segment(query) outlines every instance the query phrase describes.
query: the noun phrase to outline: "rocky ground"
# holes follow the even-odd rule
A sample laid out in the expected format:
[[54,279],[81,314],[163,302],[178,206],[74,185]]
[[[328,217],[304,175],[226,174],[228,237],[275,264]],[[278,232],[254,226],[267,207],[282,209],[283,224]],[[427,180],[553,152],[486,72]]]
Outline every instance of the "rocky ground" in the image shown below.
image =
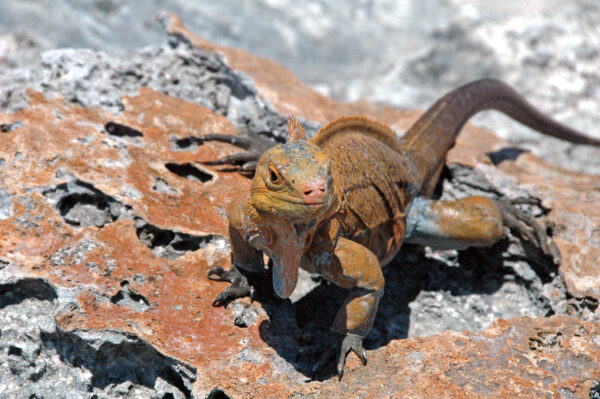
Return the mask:
[[201,144],[201,134],[250,130],[283,138],[288,112],[295,109],[312,133],[335,114],[366,113],[403,132],[418,114],[365,103],[341,104],[320,95],[294,79],[276,65],[248,54],[206,43],[165,13],[161,19],[170,36],[171,46],[153,45],[122,58],[93,50],[51,50],[0,73],[0,177],[0,394],[9,397],[253,397],[325,397],[355,393],[359,396],[533,397],[537,396],[590,397],[600,394],[599,275],[596,262],[600,253],[598,194],[600,178],[555,168],[480,129],[468,126],[450,157],[441,196],[449,199],[476,193],[541,200],[531,210],[550,224],[563,258],[559,267],[550,259],[541,258],[512,235],[491,249],[454,252],[407,247],[386,270],[386,291],[374,327],[367,340],[370,363],[363,368],[354,357],[341,384],[334,379],[332,367],[312,382],[306,382],[313,359],[298,355],[302,332],[316,331],[328,325],[344,293],[305,276],[305,295],[296,295],[293,301],[277,301],[265,294],[256,303],[240,300],[225,309],[211,307],[212,298],[224,287],[205,279],[211,265],[228,263],[225,208],[235,193],[249,185],[244,176],[204,163],[236,150],[227,144]]
[[[447,91],[471,80],[483,77],[497,77],[513,85],[535,104],[558,119],[591,135],[600,136],[600,76],[597,66],[600,62],[600,4],[595,0],[525,0],[514,4],[503,1],[477,0],[439,0],[398,2],[387,0],[316,0],[297,2],[278,0],[194,2],[179,0],[135,0],[124,2],[109,0],[61,0],[48,7],[42,1],[0,2],[0,66],[28,64],[40,51],[65,47],[88,48],[122,56],[143,47],[161,42],[163,33],[154,21],[154,14],[163,8],[179,14],[188,27],[214,43],[243,48],[257,55],[268,57],[284,65],[303,81],[322,93],[342,101],[366,100],[379,102],[407,109],[426,108]],[[544,138],[498,114],[489,113],[476,117],[473,123],[483,126],[547,159],[577,171],[600,174],[600,158],[597,152]]]

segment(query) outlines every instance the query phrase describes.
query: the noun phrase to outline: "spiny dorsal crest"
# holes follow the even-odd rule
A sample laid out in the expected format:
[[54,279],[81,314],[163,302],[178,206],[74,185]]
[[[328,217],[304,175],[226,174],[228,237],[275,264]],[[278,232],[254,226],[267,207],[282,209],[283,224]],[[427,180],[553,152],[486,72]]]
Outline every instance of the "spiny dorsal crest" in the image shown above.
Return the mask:
[[295,119],[293,115],[291,115],[288,124],[288,134],[287,143],[295,142],[301,140],[306,140],[306,133],[304,129],[300,123]]

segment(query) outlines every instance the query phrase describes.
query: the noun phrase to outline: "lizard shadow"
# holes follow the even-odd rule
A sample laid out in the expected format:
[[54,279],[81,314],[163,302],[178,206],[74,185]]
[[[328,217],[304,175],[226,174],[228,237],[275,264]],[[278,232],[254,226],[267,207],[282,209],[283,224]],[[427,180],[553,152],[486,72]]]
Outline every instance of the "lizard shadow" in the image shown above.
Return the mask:
[[[434,334],[446,329],[461,330],[472,330],[484,328],[492,320],[498,317],[492,309],[498,298],[493,296],[496,292],[504,296],[503,286],[509,282],[523,288],[500,309],[500,313],[520,304],[521,295],[526,295],[535,282],[548,282],[556,271],[556,267],[548,266],[552,262],[541,260],[537,266],[534,262],[521,263],[525,258],[513,258],[506,255],[510,242],[506,239],[489,248],[479,249],[473,248],[455,252],[426,256],[423,247],[406,245],[389,265],[383,269],[386,282],[384,295],[381,300],[373,327],[364,341],[365,349],[372,350],[386,345],[392,340],[405,338],[414,335],[422,336]],[[319,360],[319,354],[310,356],[301,353],[302,342],[301,335],[306,334],[325,340],[327,332],[348,291],[334,285],[323,282],[296,302],[277,300],[267,294],[260,300],[269,317],[259,327],[261,338],[298,371],[310,379],[313,365]],[[513,267],[507,266],[507,261],[530,265],[529,278],[524,278]],[[330,361],[329,365],[317,375],[319,381],[335,376],[334,361]]]

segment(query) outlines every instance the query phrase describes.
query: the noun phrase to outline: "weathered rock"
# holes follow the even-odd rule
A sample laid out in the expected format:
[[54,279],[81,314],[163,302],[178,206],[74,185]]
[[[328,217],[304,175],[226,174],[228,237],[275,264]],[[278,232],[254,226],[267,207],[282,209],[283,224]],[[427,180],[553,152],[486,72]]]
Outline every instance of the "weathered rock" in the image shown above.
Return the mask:
[[[209,3],[183,2],[179,0],[131,0],[125,3],[106,0],[96,0],[89,2],[58,2],[50,9],[43,3],[3,2],[0,14],[4,16],[0,30],[0,64],[9,68],[32,64],[34,54],[57,47],[90,48],[124,56],[142,47],[159,42],[161,33],[152,22],[153,14],[161,7],[178,13],[191,29],[213,42],[242,48],[280,63],[291,69],[303,82],[340,101],[366,100],[372,102],[381,102],[405,109],[426,108],[445,92],[471,80],[483,77],[496,77],[514,86],[536,105],[565,123],[592,135],[600,135],[600,74],[597,67],[600,61],[600,3],[589,0],[528,0],[527,4],[496,0],[480,1],[448,1],[442,0],[397,2],[352,0],[312,0],[310,4],[268,1],[223,0]],[[540,154],[547,161],[587,173],[600,174],[600,158],[598,150],[572,146],[553,139],[541,139],[528,129],[496,113],[491,112],[477,116],[473,122]],[[0,88],[5,70],[0,67]]]
[[[7,360],[0,369],[0,395],[20,397],[47,391],[51,385],[61,384],[66,392],[94,393],[99,397],[137,396],[171,397],[288,397],[375,396],[532,397],[538,395],[585,397],[600,379],[600,331],[598,325],[581,319],[597,320],[598,270],[593,260],[600,243],[591,235],[599,224],[595,207],[598,182],[589,176],[560,170],[512,149],[488,132],[468,126],[449,157],[448,178],[442,190],[445,197],[474,193],[541,198],[541,207],[532,207],[555,225],[554,234],[563,259],[557,273],[551,260],[525,261],[525,247],[513,237],[490,249],[457,253],[422,251],[408,247],[386,271],[387,288],[372,333],[368,336],[369,364],[366,368],[352,355],[344,379],[338,384],[331,367],[314,382],[305,382],[315,359],[298,354],[304,333],[327,327],[344,292],[323,284],[291,303],[261,293],[259,301],[238,300],[226,309],[211,307],[212,300],[224,286],[205,278],[211,265],[229,266],[225,208],[232,198],[250,184],[244,176],[205,163],[236,151],[231,145],[210,142],[202,145],[201,136],[208,133],[235,133],[237,128],[281,133],[286,111],[304,109],[313,129],[335,113],[364,113],[404,131],[419,114],[366,104],[339,105],[331,100],[307,101],[317,96],[279,67],[270,65],[271,80],[257,76],[256,90],[249,80],[230,70],[217,56],[180,45],[178,49],[149,48],[127,60],[112,60],[100,53],[70,50],[45,53],[42,64],[10,90],[6,113],[0,114],[0,313],[0,357]],[[237,51],[237,67],[262,69],[263,61]],[[487,331],[435,334],[447,328]],[[540,318],[518,318],[489,325],[495,318],[526,316]],[[192,35],[181,28],[169,27],[173,35]],[[36,88],[21,99],[20,87]],[[540,317],[552,313],[576,316]],[[401,339],[409,335],[430,337]]]
[[184,42],[207,51],[215,51],[223,55],[231,69],[242,71],[252,79],[261,96],[269,102],[280,113],[284,115],[294,114],[309,121],[325,124],[340,116],[361,114],[368,115],[382,122],[394,127],[398,119],[412,120],[416,112],[404,111],[372,103],[362,102],[343,103],[335,101],[319,93],[300,81],[289,71],[275,62],[239,49],[220,46],[210,43],[187,29],[176,15],[168,12],[162,12],[157,15],[157,20],[161,22],[173,42]]

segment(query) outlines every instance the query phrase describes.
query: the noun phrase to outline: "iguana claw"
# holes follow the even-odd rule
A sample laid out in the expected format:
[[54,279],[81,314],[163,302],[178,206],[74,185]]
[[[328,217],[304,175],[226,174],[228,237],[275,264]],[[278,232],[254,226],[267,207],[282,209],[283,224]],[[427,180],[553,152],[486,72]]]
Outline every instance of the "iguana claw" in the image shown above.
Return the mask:
[[238,136],[219,134],[213,134],[205,135],[200,137],[200,141],[216,141],[225,142],[237,146],[247,151],[226,156],[214,162],[207,162],[207,164],[214,164],[219,165],[224,164],[235,165],[245,171],[253,171],[256,167],[257,161],[264,152],[278,143],[273,140],[248,130],[244,132],[244,136]]
[[249,296],[254,301],[255,291],[254,287],[250,285],[246,277],[233,265],[229,271],[225,271],[222,267],[216,266],[208,271],[208,278],[217,281],[228,281],[232,284],[218,295],[215,298],[212,304],[214,306],[227,305],[231,300],[242,297]]
[[344,338],[342,342],[338,360],[337,368],[338,378],[340,381],[342,378],[347,354],[351,351],[355,352],[359,357],[362,361],[363,365],[367,365],[367,359],[366,352],[362,344],[363,340],[360,336],[353,334],[347,334]]
[[515,204],[525,203],[523,200],[512,200],[498,199],[497,202],[503,218],[505,225],[518,233],[521,237],[537,247],[546,255],[552,257],[555,263],[560,263],[560,254],[554,242],[550,239],[545,230],[537,221],[533,216],[517,208]]
[[316,375],[328,364],[331,359],[338,357],[337,368],[338,379],[341,380],[343,375],[347,354],[351,351],[355,352],[366,366],[367,360],[366,351],[362,344],[363,340],[360,336],[353,334],[348,334],[342,339],[340,345],[340,336],[336,334],[331,340],[323,337],[322,335],[320,343],[314,345],[302,347],[299,354],[306,355],[310,355],[320,353],[319,358],[311,369],[311,374],[310,379],[314,380]]

